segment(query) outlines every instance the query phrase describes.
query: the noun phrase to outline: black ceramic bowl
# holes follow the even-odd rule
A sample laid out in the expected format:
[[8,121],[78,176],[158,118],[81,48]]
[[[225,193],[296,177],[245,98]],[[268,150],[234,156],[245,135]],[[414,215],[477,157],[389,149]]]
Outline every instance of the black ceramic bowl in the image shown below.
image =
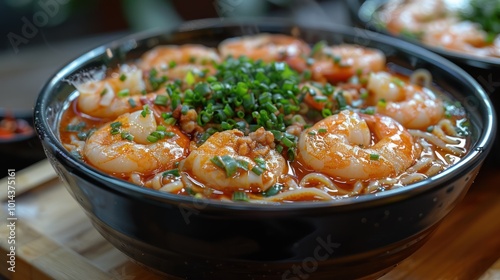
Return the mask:
[[[442,56],[456,64],[470,74],[485,90],[494,105],[495,110],[500,110],[500,58],[490,57],[483,57],[471,55],[464,52],[459,52],[424,44],[417,40],[403,35],[392,34],[380,24],[380,21],[377,16],[378,12],[388,0],[348,0],[348,4],[351,17],[356,26],[408,41],[425,48]],[[495,141],[491,155],[488,159],[488,163],[492,163],[496,165],[500,165],[500,136]]]
[[[35,125],[50,161],[72,195],[81,205],[99,232],[115,246],[135,260],[159,272],[189,279],[306,279],[348,279],[380,276],[420,247],[443,219],[467,192],[491,146],[495,131],[495,116],[488,96],[476,81],[455,65],[432,53],[408,43],[369,32],[342,27],[303,27],[282,21],[236,22],[216,20],[189,22],[174,32],[164,32],[131,36],[99,47],[79,57],[58,72],[46,85],[40,94],[35,109]],[[225,38],[260,32],[277,32],[299,36],[310,43],[322,39],[335,43],[348,42],[378,48],[385,52],[390,63],[409,69],[425,68],[431,72],[437,85],[461,101],[470,114],[472,133],[472,148],[459,163],[430,179],[399,189],[329,202],[309,202],[279,205],[257,205],[193,199],[143,188],[107,175],[77,160],[63,148],[58,137],[58,121],[68,98],[76,89],[64,80],[77,73],[105,65],[111,67],[137,57],[149,49],[160,44],[202,43],[212,47]]]
[[8,120],[9,122],[14,121],[19,125],[25,125],[31,128],[24,133],[14,133],[12,137],[0,137],[0,158],[3,158],[0,164],[2,170],[11,169],[19,170],[45,158],[45,154],[33,127],[33,111],[29,111],[12,109],[0,109],[0,121]]

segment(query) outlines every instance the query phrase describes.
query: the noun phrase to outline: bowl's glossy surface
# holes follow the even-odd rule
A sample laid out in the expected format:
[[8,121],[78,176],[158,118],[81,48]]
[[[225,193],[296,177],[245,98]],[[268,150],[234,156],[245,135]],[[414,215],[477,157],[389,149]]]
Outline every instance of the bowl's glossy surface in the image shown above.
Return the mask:
[[[137,35],[113,42],[90,51],[62,69],[47,83],[39,96],[35,110],[35,126],[52,164],[74,198],[79,202],[98,230],[115,246],[142,264],[161,272],[189,279],[307,279],[348,279],[379,276],[419,248],[439,223],[465,195],[491,146],[495,131],[495,115],[486,93],[473,79],[455,65],[425,50],[404,42],[369,32],[341,27],[301,27],[281,21],[263,20],[258,23],[237,23],[226,20],[207,20],[188,23],[175,32]],[[299,36],[310,43],[323,39],[331,43],[349,42],[378,48],[385,52],[389,62],[410,69],[425,68],[431,72],[437,85],[461,101],[470,114],[473,135],[471,151],[459,163],[435,177],[404,188],[331,202],[272,205],[256,205],[192,199],[139,187],[100,172],[74,158],[62,146],[58,139],[58,119],[68,97],[76,89],[64,80],[80,72],[104,65],[111,67],[137,57],[147,50],[159,44],[201,43],[213,47],[224,38],[259,32],[277,32]]]

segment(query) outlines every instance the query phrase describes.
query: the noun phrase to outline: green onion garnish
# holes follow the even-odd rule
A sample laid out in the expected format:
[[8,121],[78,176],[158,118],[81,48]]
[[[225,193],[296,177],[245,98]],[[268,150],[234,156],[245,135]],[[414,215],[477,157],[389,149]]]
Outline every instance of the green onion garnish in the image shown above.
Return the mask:
[[144,104],[143,109],[141,112],[142,117],[146,117],[146,115],[151,113],[150,109],[148,105],[145,105]]
[[251,170],[253,173],[259,176],[264,172],[264,170],[258,166],[254,166]]
[[406,84],[400,79],[398,78],[394,78],[391,80],[392,82],[393,83],[400,87],[402,87]]
[[327,129],[325,128],[319,128],[318,131],[319,134],[323,134],[327,132]]
[[80,123],[73,125],[67,125],[66,130],[66,131],[73,132],[79,132],[83,130],[84,127],[85,129],[86,123],[84,122],[80,122]]
[[317,54],[318,52],[322,51],[323,48],[326,47],[327,43],[326,42],[322,40],[322,41],[317,42],[313,47],[311,52],[311,56],[313,56]]
[[256,157],[255,159],[254,157],[254,161],[257,165],[258,166],[262,169],[264,170],[267,169],[266,162],[264,159],[265,158],[260,157]]
[[125,140],[133,141],[134,137],[133,135],[132,135],[128,132],[124,132],[126,131],[122,132],[121,133],[121,138]]
[[134,99],[130,98],[128,100],[129,105],[130,103],[131,108],[135,108],[136,107],[136,103]]
[[124,89],[120,90],[117,94],[118,97],[125,97],[130,95],[130,93],[129,89]]
[[377,154],[370,154],[370,160],[378,160],[380,156]]
[[283,189],[283,185],[279,184],[276,184],[270,187],[270,188],[263,192],[262,193],[263,196],[268,197],[273,196],[277,194]]
[[235,201],[241,201],[248,202],[249,200],[248,194],[244,192],[235,191],[237,192],[233,192],[232,196],[232,200]]
[[164,177],[170,176],[179,177],[180,175],[179,169],[175,168],[177,169],[173,169],[163,172],[162,175]]
[[193,85],[195,82],[195,78],[192,72],[190,70],[186,75],[184,79],[185,83],[189,86]]
[[224,169],[226,173],[226,177],[231,177],[236,173],[238,166],[238,164],[236,160],[232,157],[228,155],[223,155],[225,156],[216,156],[211,159],[212,163],[213,163],[220,168]]
[[380,99],[377,104],[377,106],[384,108],[386,105],[386,100],[384,99]]
[[124,81],[128,78],[127,77],[124,73],[122,73],[119,78],[119,80]]
[[162,106],[167,106],[168,102],[168,97],[164,95],[158,95],[155,97],[154,104]]

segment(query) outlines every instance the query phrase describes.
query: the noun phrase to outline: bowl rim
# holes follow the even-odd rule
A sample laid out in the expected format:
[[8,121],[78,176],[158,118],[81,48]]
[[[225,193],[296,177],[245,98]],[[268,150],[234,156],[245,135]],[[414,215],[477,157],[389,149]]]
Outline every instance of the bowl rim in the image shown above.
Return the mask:
[[378,9],[385,4],[389,0],[350,0],[348,5],[352,15],[355,19],[354,20],[363,25],[366,29],[406,41],[427,49],[449,59],[456,61],[461,61],[467,65],[484,69],[496,68],[500,68],[500,57],[493,57],[472,55],[465,52],[456,51],[423,43],[419,40],[406,37],[402,35],[390,33],[385,27],[378,26],[378,21],[376,15]]
[[[246,19],[224,19],[214,18],[189,21],[175,28],[149,30],[129,35],[99,46],[81,55],[58,70],[44,85],[37,99],[34,112],[35,130],[44,144],[50,145],[59,161],[63,161],[71,167],[73,172],[81,176],[90,177],[98,181],[107,182],[100,184],[98,188],[108,188],[128,196],[150,200],[150,203],[164,203],[183,205],[187,207],[196,207],[200,205],[200,200],[193,197],[167,193],[139,186],[107,174],[96,169],[72,156],[62,145],[47,123],[47,115],[48,98],[55,87],[85,62],[104,54],[107,49],[116,49],[125,45],[135,46],[137,42],[178,32],[191,31],[214,28],[235,27],[246,25],[262,27],[267,26],[286,28],[297,27],[301,29],[312,29],[320,31],[336,32],[342,36],[353,36],[357,34],[367,39],[373,40],[380,44],[394,46],[399,49],[403,49],[405,54],[422,56],[428,62],[442,69],[449,69],[459,76],[470,85],[483,104],[485,111],[480,115],[484,122],[484,129],[478,133],[478,139],[474,149],[469,152],[457,163],[440,173],[422,181],[399,188],[386,191],[344,198],[338,200],[289,203],[263,204],[240,202],[228,202],[210,199],[203,199],[204,209],[250,211],[264,211],[279,212],[293,210],[316,210],[326,208],[331,208],[347,210],[371,207],[405,199],[424,193],[440,186],[446,186],[446,181],[464,174],[480,165],[491,148],[496,131],[496,116],[491,102],[487,94],[477,82],[463,70],[451,62],[421,47],[399,39],[370,31],[346,26],[330,24],[302,24],[289,19],[272,18]],[[47,158],[54,160],[54,156],[49,155],[46,148]]]

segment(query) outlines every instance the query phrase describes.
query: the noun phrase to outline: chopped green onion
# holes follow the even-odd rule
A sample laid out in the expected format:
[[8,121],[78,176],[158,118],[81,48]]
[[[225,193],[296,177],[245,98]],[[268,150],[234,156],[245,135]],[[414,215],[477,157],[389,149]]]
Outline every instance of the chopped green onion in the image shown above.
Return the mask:
[[378,160],[380,156],[377,154],[370,154],[370,160]]
[[162,173],[162,176],[165,177],[170,176],[179,177],[180,175],[179,169],[175,168],[177,169],[174,169],[168,170]]
[[150,135],[147,136],[147,141],[152,142],[150,143],[154,143],[158,141],[159,139],[157,137],[150,134]]
[[130,95],[130,93],[129,89],[124,89],[120,90],[117,94],[118,97],[125,97]]
[[248,202],[249,200],[248,194],[244,192],[235,191],[237,192],[233,192],[232,196],[232,200],[235,201],[241,201]]
[[312,74],[310,70],[308,69],[307,69],[303,71],[302,75],[304,80],[310,80],[312,76]]
[[325,128],[319,128],[318,131],[319,134],[323,134],[327,132],[327,129]]
[[146,117],[146,115],[151,113],[150,109],[148,105],[145,105],[144,104],[143,109],[141,112],[142,117]]
[[80,131],[82,132],[78,132],[77,135],[78,139],[82,141],[85,141],[87,138],[88,137],[86,132]]
[[100,96],[104,96],[107,92],[107,88],[105,88],[100,92]]
[[189,86],[193,85],[195,82],[195,78],[192,72],[190,70],[186,75],[184,79],[185,83]]
[[337,55],[336,54],[333,58],[334,63],[336,64],[340,64],[342,58],[340,57],[342,56]]
[[313,56],[317,54],[318,52],[322,51],[323,48],[326,47],[327,44],[326,41],[322,41],[324,40],[317,42],[313,47],[311,52],[311,56]]
[[114,122],[110,124],[110,127],[113,128],[118,128],[122,126],[122,123],[118,121],[116,122]]
[[317,95],[313,97],[314,101],[321,103],[323,103],[327,101],[327,97],[322,95]]
[[168,97],[165,95],[158,95],[155,97],[154,104],[162,106],[167,106],[168,101]]
[[174,68],[177,64],[174,60],[173,60],[169,62],[169,67],[170,69]]
[[136,103],[134,99],[130,98],[128,100],[129,105],[130,103],[131,108],[135,108],[136,107]]
[[330,109],[326,108],[324,108],[321,113],[324,119],[325,118],[326,118],[332,115],[332,113]]
[[253,173],[259,176],[264,172],[264,170],[258,166],[254,166],[251,170]]
[[249,169],[249,163],[247,161],[239,159],[236,160],[238,168],[240,168],[246,171],[250,170]]
[[228,155],[223,155],[225,156],[216,156],[211,159],[212,164],[213,163],[220,168],[224,169],[226,173],[226,177],[231,177],[236,173],[238,166],[238,164],[236,160],[232,157]]
[[162,125],[158,125],[156,129],[156,131],[166,131],[166,127]]
[[366,108],[361,110],[362,113],[370,115],[374,115],[375,113],[375,108],[373,107],[368,107]]
[[401,79],[397,78],[394,78],[390,81],[400,87],[403,87],[405,84]]
[[362,89],[361,91],[360,89],[360,98],[363,99],[367,99],[369,96],[368,91],[366,89]]
[[66,130],[66,131],[73,132],[79,132],[83,130],[84,127],[85,129],[86,124],[85,122],[81,122],[75,125],[67,125]]
[[175,133],[171,131],[167,131],[166,133],[165,131],[165,136],[169,138],[171,138],[175,136],[176,134]]
[[377,106],[384,108],[386,105],[386,100],[384,99],[380,99],[377,104]]
[[286,137],[283,137],[281,140],[281,141],[283,144],[284,145],[289,148],[290,148],[295,146],[295,142]]
[[262,169],[264,170],[267,169],[266,162],[264,159],[265,158],[260,157],[256,157],[255,159],[254,157],[254,161],[257,165],[258,166]]
[[283,189],[283,185],[279,184],[275,184],[261,194],[265,197],[268,197],[273,196],[277,194]]
[[336,93],[335,98],[337,102],[339,109],[342,110],[346,108],[347,107],[347,103],[344,96],[342,91],[340,91]]
[[128,132],[123,131],[125,132],[121,132],[121,138],[125,140],[125,139],[131,141],[133,141],[134,138],[135,137]]
[[282,152],[284,148],[282,145],[276,145],[276,146],[275,150],[279,153],[283,153]]
[[124,81],[128,78],[127,77],[124,73],[122,73],[119,78],[119,80]]

